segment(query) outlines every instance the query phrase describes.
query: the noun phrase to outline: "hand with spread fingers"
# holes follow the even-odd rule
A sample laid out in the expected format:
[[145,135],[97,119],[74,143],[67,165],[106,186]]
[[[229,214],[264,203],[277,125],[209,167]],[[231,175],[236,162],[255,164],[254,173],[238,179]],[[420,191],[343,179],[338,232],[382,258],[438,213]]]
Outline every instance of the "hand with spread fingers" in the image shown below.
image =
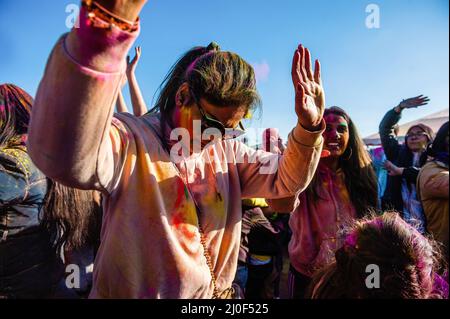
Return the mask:
[[295,107],[299,123],[306,129],[310,131],[315,131],[319,130],[321,125],[325,108],[325,94],[322,86],[321,73],[321,66],[318,60],[315,61],[315,68],[312,72],[311,57],[309,50],[300,45],[294,55],[292,69],[292,78],[295,90]]
[[137,46],[135,49],[135,57],[131,60],[130,56],[127,56],[127,71],[126,69],[127,75],[128,77],[135,72],[136,69],[141,56],[142,51],[140,46]]
[[127,56],[127,66],[126,73],[129,85],[131,101],[132,101],[133,113],[134,115],[139,117],[147,113],[147,107],[135,73],[137,66],[142,54],[142,50],[140,46],[135,48],[135,57],[131,60],[130,56]]
[[422,106],[427,105],[430,100],[428,97],[421,95],[419,95],[419,96],[411,98],[406,99],[402,101],[399,105],[399,108],[402,109],[416,108]]

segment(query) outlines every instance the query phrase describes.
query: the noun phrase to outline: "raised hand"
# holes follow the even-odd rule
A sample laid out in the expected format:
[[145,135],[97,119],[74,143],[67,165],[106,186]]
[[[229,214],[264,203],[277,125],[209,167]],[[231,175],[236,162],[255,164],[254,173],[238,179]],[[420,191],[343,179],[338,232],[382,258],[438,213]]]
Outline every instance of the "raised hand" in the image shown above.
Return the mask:
[[135,57],[130,62],[130,56],[127,57],[127,67],[126,74],[128,79],[131,99],[132,103],[133,111],[134,115],[139,117],[147,113],[147,107],[145,102],[140,88],[135,74],[135,70],[137,66],[141,56],[142,52],[141,47],[135,47]]
[[136,68],[141,56],[142,52],[141,47],[139,46],[135,48],[135,57],[130,62],[130,56],[127,56],[127,74],[130,75],[135,72]]
[[430,100],[428,97],[422,95],[404,100],[399,104],[399,108],[402,109],[416,108],[425,105],[427,105]]
[[317,59],[315,62],[315,69],[313,73],[311,63],[311,56],[309,50],[300,45],[294,55],[292,69],[292,78],[296,94],[295,101],[295,108],[298,118],[299,123],[306,129],[311,131],[315,131],[319,129],[322,121],[325,108],[325,96],[321,79],[321,68],[320,63]]

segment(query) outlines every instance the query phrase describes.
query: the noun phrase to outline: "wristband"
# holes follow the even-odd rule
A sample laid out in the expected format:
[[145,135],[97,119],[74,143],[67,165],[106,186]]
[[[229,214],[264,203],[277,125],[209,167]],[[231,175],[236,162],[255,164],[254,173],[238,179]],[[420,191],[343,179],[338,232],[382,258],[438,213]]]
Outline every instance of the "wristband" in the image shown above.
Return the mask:
[[116,15],[105,8],[99,4],[95,1],[91,0],[82,0],[82,6],[86,9],[88,21],[95,27],[99,28],[110,29],[116,27],[120,28],[122,31],[131,32],[137,31],[139,27],[139,18],[134,22],[129,21],[122,18]]

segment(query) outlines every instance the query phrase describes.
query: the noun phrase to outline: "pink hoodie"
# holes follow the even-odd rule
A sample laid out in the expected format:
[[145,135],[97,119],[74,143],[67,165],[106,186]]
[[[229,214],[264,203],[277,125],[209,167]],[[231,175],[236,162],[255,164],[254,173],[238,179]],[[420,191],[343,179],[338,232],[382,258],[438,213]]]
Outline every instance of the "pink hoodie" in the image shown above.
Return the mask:
[[345,184],[344,174],[340,169],[334,172],[325,165],[320,163],[316,173],[321,175],[322,184],[317,195],[321,197],[315,201],[308,196],[307,192],[300,194],[300,204],[291,216],[289,224],[292,231],[292,236],[289,245],[289,254],[292,266],[299,272],[310,277],[319,269],[334,260],[334,252],[343,245],[344,238],[343,228],[350,221],[356,218],[356,210],[350,200],[350,197]]

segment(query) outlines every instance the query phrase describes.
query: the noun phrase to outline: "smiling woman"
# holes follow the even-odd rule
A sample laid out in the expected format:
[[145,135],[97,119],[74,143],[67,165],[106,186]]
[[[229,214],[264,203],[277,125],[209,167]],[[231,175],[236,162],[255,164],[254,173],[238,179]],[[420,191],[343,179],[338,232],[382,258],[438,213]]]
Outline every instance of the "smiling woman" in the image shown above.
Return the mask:
[[428,97],[422,95],[404,100],[397,106],[386,113],[380,124],[379,129],[382,144],[387,160],[385,166],[388,171],[389,175],[385,192],[382,199],[382,204],[384,209],[394,209],[399,212],[404,219],[413,224],[423,233],[425,233],[426,221],[422,205],[418,198],[416,188],[417,177],[420,169],[427,161],[427,156],[426,151],[427,145],[433,141],[434,135],[432,129],[423,124],[418,124],[409,128],[406,135],[406,141],[404,145],[400,144],[395,133],[395,125],[400,121],[403,110],[427,105],[429,101]]
[[343,116],[332,113],[330,113],[325,116],[326,124],[326,130],[324,134],[325,140],[324,149],[329,151],[330,153],[329,157],[334,158],[338,158],[344,154],[347,150],[348,145],[349,141],[349,125],[347,120]]
[[324,152],[320,161],[319,166],[310,185],[299,197],[300,205],[292,214],[289,222],[292,232],[292,238],[289,244],[289,254],[291,261],[291,267],[289,277],[290,294],[292,298],[304,298],[312,275],[319,269],[333,260],[335,251],[342,247],[344,238],[341,230],[352,221],[366,215],[370,210],[375,209],[377,202],[377,180],[371,164],[371,160],[352,120],[344,110],[338,107],[332,107],[325,110],[324,117],[326,124],[326,129],[324,133]]

